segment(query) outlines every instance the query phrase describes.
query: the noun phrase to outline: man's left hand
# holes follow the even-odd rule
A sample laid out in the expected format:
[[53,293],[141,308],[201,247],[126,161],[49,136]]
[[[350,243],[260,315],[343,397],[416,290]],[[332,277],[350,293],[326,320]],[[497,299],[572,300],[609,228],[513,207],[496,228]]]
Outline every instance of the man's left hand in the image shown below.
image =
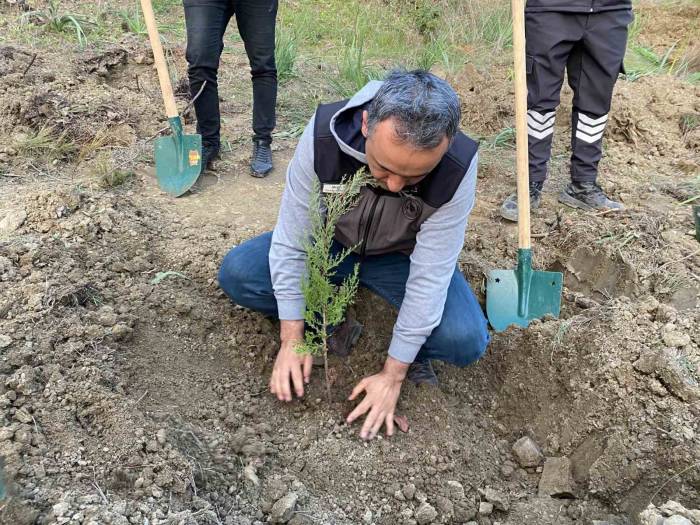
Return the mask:
[[391,437],[394,433],[394,421],[395,411],[401,388],[402,382],[405,377],[409,365],[389,357],[383,369],[380,373],[364,378],[352,391],[349,400],[354,400],[364,391],[366,395],[362,401],[347,418],[348,425],[369,411],[360,433],[361,438],[367,440],[375,437],[383,425],[386,425],[386,434]]

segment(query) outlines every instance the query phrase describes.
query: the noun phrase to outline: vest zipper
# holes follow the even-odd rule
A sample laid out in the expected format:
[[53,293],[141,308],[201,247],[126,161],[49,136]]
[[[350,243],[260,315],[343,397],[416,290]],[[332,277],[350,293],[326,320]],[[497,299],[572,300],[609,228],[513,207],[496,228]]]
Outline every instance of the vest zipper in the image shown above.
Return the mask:
[[365,256],[367,242],[374,215],[378,202],[380,195],[374,193],[374,199],[367,222],[364,233],[363,238],[360,255],[360,259],[363,260]]

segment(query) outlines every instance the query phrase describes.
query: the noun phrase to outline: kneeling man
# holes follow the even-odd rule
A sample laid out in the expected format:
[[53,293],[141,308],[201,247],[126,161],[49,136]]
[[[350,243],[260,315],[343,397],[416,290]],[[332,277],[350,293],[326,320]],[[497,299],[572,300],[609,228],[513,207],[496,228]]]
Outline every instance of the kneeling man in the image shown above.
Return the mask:
[[[235,303],[279,319],[281,344],[270,380],[270,391],[283,401],[292,401],[292,392],[301,397],[312,370],[312,356],[296,353],[295,346],[303,340],[305,302],[300,288],[305,271],[304,239],[309,227],[309,199],[315,186],[327,193],[360,168],[366,167],[378,184],[362,188],[358,204],[338,221],[332,252],[355,246],[355,251],[342,263],[335,276],[340,283],[359,261],[359,283],[399,309],[383,370],[360,381],[349,398],[366,395],[348,418],[349,423],[367,413],[360,436],[371,440],[385,423],[388,436],[394,432],[394,413],[404,378],[420,383],[438,384],[430,361],[436,359],[463,367],[482,357],[489,340],[486,317],[457,265],[469,214],[474,204],[477,175],[477,143],[459,131],[460,109],[457,93],[444,81],[426,71],[396,71],[383,80],[370,82],[350,100],[320,106],[304,131],[287,172],[287,179],[275,230],[234,247],[224,259],[219,276],[220,286]],[[332,333],[331,352],[347,356],[362,326],[348,319]]]

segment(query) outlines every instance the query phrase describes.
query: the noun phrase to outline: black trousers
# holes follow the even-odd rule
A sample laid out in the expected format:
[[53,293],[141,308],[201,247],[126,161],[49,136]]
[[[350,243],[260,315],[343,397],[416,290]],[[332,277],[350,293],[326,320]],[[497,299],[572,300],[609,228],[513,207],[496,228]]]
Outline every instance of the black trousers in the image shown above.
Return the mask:
[[220,146],[220,115],[217,78],[220,59],[224,44],[223,37],[231,17],[235,14],[237,25],[249,60],[253,86],[253,123],[254,139],[272,142],[271,134],[275,126],[275,109],[277,93],[277,74],[275,62],[275,28],[278,0],[183,0],[187,30],[187,44],[186,55],[191,95],[195,97],[206,80],[206,86],[194,105],[197,121],[197,132],[201,134],[204,145],[216,147]]
[[633,18],[631,9],[624,9],[590,14],[548,12],[526,13],[526,47],[528,98],[528,132],[530,181],[541,182],[546,179],[554,127],[555,111],[560,101],[560,93],[566,69],[569,84],[573,91],[571,147],[571,180],[577,182],[594,182],[597,176],[598,164],[602,156],[602,139],[607,121],[614,85],[622,69],[627,40],[628,26]]

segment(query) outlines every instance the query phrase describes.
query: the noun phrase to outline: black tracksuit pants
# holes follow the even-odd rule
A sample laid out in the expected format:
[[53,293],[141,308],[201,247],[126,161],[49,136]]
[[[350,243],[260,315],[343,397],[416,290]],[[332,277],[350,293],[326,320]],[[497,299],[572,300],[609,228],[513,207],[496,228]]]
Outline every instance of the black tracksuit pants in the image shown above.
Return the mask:
[[277,74],[275,62],[275,28],[278,0],[183,0],[187,30],[187,44],[186,55],[191,96],[195,97],[206,80],[206,86],[194,104],[197,121],[197,132],[201,134],[204,145],[218,148],[220,143],[220,115],[217,77],[225,30],[234,13],[237,24],[250,64],[253,87],[253,123],[254,139],[272,142],[271,134],[275,126],[275,109],[277,93]]
[[546,178],[554,128],[555,112],[560,100],[560,92],[566,68],[569,84],[573,91],[571,146],[571,179],[575,182],[595,182],[597,175],[597,167],[602,155],[602,140],[610,109],[613,87],[622,68],[627,39],[628,26],[633,18],[631,8],[594,13],[526,12],[526,49],[528,96],[529,173],[531,182],[543,182]]

